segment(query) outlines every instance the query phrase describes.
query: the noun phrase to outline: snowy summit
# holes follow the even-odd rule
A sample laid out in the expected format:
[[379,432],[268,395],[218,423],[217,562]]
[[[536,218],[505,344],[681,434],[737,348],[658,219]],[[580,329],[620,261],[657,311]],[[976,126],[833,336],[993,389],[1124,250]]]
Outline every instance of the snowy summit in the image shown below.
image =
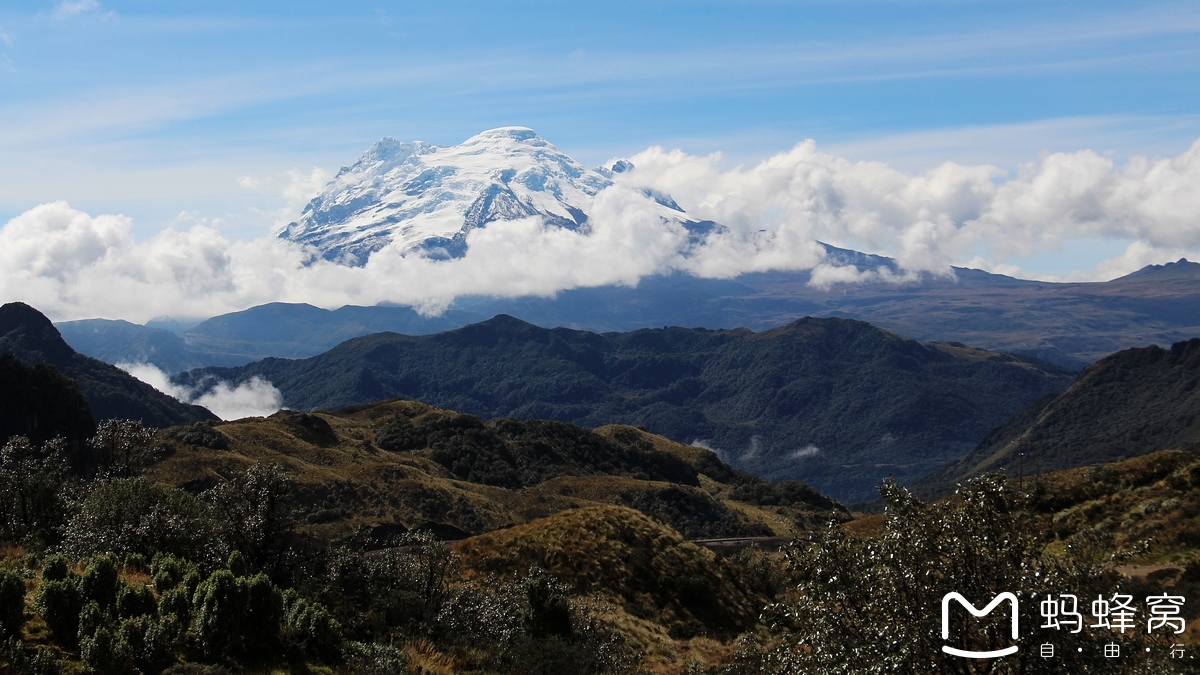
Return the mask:
[[[465,254],[467,233],[495,221],[540,217],[547,225],[572,229],[586,228],[593,197],[612,184],[612,174],[630,168],[627,162],[619,162],[610,169],[587,169],[527,127],[502,127],[477,134],[456,146],[439,146],[417,141],[406,143],[387,137],[374,144],[354,165],[342,168],[334,179],[307,205],[299,218],[279,232],[281,238],[314,246],[324,258],[348,265],[364,265],[371,253],[391,244],[402,253],[418,251],[432,257],[458,257]],[[684,222],[687,218],[671,199],[646,192],[646,199],[655,201],[664,218]],[[685,223],[693,232],[699,223]]]

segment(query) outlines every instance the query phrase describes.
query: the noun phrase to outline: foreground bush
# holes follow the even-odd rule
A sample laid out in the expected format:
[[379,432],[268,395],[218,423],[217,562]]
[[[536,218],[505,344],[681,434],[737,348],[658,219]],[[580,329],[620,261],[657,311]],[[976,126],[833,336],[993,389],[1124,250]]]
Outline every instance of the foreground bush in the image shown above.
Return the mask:
[[138,554],[150,560],[157,554],[167,554],[194,560],[222,560],[223,556],[215,522],[202,502],[184,491],[141,478],[122,478],[98,484],[86,497],[79,512],[68,523],[63,543],[66,550],[77,557],[110,552],[117,555]]
[[[1067,592],[1093,598],[1130,586],[1111,570],[1112,555],[1097,558],[1071,545],[1065,558],[1043,556],[1045,543],[1021,496],[1001,476],[982,476],[952,500],[926,505],[891,483],[882,488],[888,510],[883,535],[869,539],[850,537],[839,528],[828,528],[811,542],[794,544],[786,553],[796,585],[793,600],[769,608],[784,646],[772,653],[760,672],[887,673],[1061,673],[1063,662],[1039,657],[1036,649],[1021,649],[1017,654],[983,663],[944,654],[939,626],[942,596],[956,590],[978,603],[1007,591],[1019,596],[1023,635],[1041,622],[1035,598]],[[1146,633],[1113,634],[1103,639],[1120,639],[1125,657],[1120,663],[1105,658],[1088,630],[1077,635],[1064,630],[1053,635],[1061,654],[1069,651],[1076,672],[1157,673],[1145,657]],[[1007,621],[967,621],[956,638],[976,649],[999,649],[1012,644]]]
[[82,598],[75,578],[68,577],[60,580],[42,580],[34,596],[34,608],[42,617],[50,631],[54,640],[65,647],[72,647],[76,642],[79,617],[82,606]]
[[7,570],[0,570],[0,639],[4,639],[21,636],[21,630],[24,623],[24,608],[25,586],[24,579],[18,572]]

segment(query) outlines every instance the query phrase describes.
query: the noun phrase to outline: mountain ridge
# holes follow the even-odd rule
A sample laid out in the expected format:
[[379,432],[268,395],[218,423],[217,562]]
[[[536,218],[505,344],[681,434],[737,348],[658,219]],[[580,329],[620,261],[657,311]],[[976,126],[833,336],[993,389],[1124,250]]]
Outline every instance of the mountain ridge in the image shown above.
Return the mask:
[[[566,290],[551,298],[460,298],[441,316],[424,316],[408,306],[344,307],[331,311],[307,305],[273,303],[210,318],[180,335],[103,320],[70,321],[57,324],[65,339],[78,351],[110,363],[149,362],[170,373],[203,366],[236,366],[267,357],[306,358],[328,350],[346,339],[384,330],[412,335],[434,333],[482,321],[502,312],[547,328],[562,326],[596,332],[626,331],[668,325],[725,329],[742,326],[758,331],[812,315],[860,319],[919,341],[956,341],[995,351],[1032,355],[1076,370],[1118,350],[1150,344],[1168,345],[1200,334],[1200,264],[1184,261],[1151,266],[1112,281],[1064,284],[1024,280],[974,270],[956,269],[956,280],[928,278],[909,284],[870,283],[819,288],[810,286],[808,272],[753,273],[727,280],[701,279],[680,274],[644,278],[636,288],[607,287]],[[829,254],[854,264],[895,265],[891,259],[828,247]]]
[[1172,345],[1168,350],[1157,346],[1124,350],[1103,359],[1081,372],[1073,384],[1060,394],[1033,402],[988,434],[972,452],[918,482],[916,487],[928,495],[949,492],[952,485],[984,472],[1001,471],[1010,474],[1033,474],[1121,460],[1162,450],[1192,448],[1200,441],[1200,337]]
[[553,419],[590,427],[616,423],[640,425],[682,443],[701,441],[723,451],[723,460],[772,480],[798,478],[843,501],[870,498],[878,481],[890,472],[902,480],[914,479],[967,451],[989,430],[1030,399],[1067,387],[1071,379],[1068,370],[1032,359],[998,354],[954,344],[922,344],[855,320],[809,318],[769,331],[668,328],[601,334],[562,328],[544,329],[503,314],[485,322],[424,337],[379,333],[349,340],[323,354],[303,360],[268,358],[240,368],[206,368],[175,376],[174,383],[194,388],[219,380],[235,385],[258,375],[282,391],[285,405],[302,410],[331,409],[399,396],[487,418],[507,417]]

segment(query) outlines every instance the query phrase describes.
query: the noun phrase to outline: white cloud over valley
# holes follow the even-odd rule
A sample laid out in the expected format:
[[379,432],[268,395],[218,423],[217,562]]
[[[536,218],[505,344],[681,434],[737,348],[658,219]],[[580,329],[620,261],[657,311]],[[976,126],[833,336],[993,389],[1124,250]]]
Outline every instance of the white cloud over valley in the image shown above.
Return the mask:
[[257,376],[235,387],[226,382],[217,382],[212,386],[198,391],[190,388],[173,384],[168,374],[150,363],[135,364],[123,363],[117,366],[139,380],[182,402],[203,406],[223,420],[232,420],[255,416],[269,416],[283,407],[283,398],[281,392],[269,382]]
[[[245,241],[230,240],[211,225],[180,222],[147,239],[135,240],[129,217],[86,214],[61,201],[39,205],[0,225],[0,301],[24,300],[58,320],[101,316],[139,321],[162,315],[205,317],[273,301],[304,302],[326,307],[396,302],[436,313],[460,295],[549,295],[568,288],[613,284],[633,285],[646,275],[677,270],[707,277],[731,277],[744,272],[776,269],[813,270],[814,284],[864,282],[868,272],[826,264],[818,241],[894,256],[907,272],[949,273],[952,264],[1020,274],[1013,260],[1051,250],[1081,236],[1126,241],[1125,251],[1080,275],[1107,279],[1150,264],[1191,256],[1200,249],[1200,142],[1176,157],[1134,158],[1122,164],[1090,151],[1046,154],[1009,176],[995,166],[946,164],[922,173],[903,172],[880,162],[855,162],[824,152],[810,140],[752,166],[722,169],[718,155],[699,156],[653,147],[631,158],[636,168],[595,198],[586,232],[548,227],[535,218],[495,223],[469,233],[465,258],[435,260],[385,247],[356,269],[316,259],[311,251],[268,235]],[[696,244],[677,224],[663,223],[639,191],[647,187],[671,195],[691,216],[715,221],[729,228]],[[318,170],[294,173],[269,185],[247,178],[243,187],[285,193],[290,211],[269,214],[276,224],[286,222],[329,176]]]

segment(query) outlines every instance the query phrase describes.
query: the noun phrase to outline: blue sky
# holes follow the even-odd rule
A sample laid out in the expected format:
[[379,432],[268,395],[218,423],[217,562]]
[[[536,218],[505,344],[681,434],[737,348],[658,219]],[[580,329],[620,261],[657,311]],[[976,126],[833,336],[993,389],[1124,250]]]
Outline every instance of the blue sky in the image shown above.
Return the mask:
[[[137,237],[149,236],[172,223],[208,222],[236,240],[261,236],[287,201],[279,188],[287,171],[337,170],[385,135],[452,145],[488,127],[526,125],[588,165],[657,145],[698,154],[722,151],[725,166],[750,163],[812,137],[821,149],[854,160],[879,160],[906,171],[923,171],[946,161],[995,165],[1012,172],[1044,151],[1095,150],[1120,162],[1131,155],[1176,156],[1200,136],[1200,4],[1193,2],[641,2],[415,3],[10,1],[0,7],[0,224],[41,203],[64,199],[81,211],[130,215]],[[1065,273],[1116,254],[1127,242],[1094,238],[1013,260],[1029,271]]]

